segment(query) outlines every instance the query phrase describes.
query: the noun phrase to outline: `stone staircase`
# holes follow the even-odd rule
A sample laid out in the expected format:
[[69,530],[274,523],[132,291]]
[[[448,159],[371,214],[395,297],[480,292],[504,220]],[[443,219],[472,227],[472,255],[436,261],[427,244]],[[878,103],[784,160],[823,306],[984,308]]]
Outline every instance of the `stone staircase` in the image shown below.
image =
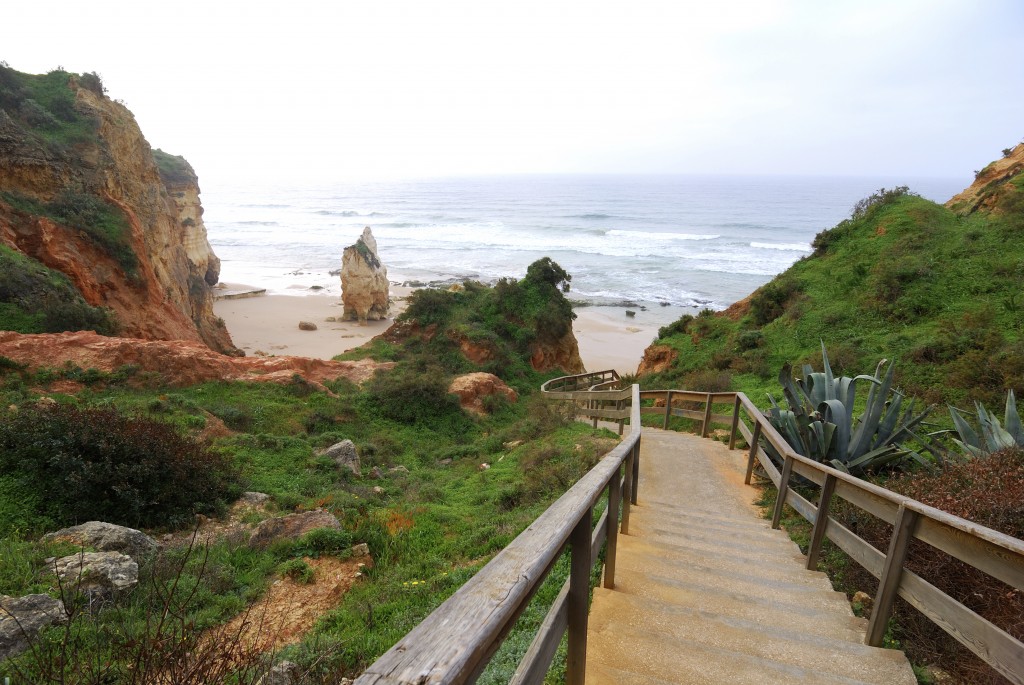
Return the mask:
[[833,590],[825,574],[804,569],[804,557],[783,530],[772,530],[751,503],[757,492],[742,483],[745,453],[729,450],[720,443],[690,435],[644,428],[638,505],[631,510],[630,535],[619,536],[615,589],[596,588],[589,622],[586,679],[588,685],[682,683],[821,683],[911,685],[917,682],[903,652],[864,646],[866,620],[855,617],[845,596]]

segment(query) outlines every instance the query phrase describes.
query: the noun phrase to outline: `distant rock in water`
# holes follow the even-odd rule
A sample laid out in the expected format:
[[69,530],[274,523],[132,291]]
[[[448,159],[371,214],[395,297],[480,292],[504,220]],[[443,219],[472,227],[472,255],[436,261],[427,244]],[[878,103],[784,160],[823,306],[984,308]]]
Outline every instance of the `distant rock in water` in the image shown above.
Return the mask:
[[368,225],[355,244],[346,248],[343,253],[341,275],[343,311],[343,319],[364,322],[371,320],[380,320],[387,317],[389,306],[389,284],[386,267],[382,264],[377,251],[377,244]]

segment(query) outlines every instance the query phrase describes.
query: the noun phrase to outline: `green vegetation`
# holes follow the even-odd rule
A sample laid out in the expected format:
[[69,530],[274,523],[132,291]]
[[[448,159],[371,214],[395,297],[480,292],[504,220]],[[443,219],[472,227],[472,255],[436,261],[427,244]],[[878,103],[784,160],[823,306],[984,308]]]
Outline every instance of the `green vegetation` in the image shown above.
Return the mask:
[[76,107],[74,94],[69,83],[71,77],[76,77],[83,86],[95,92],[98,88],[102,95],[103,89],[99,76],[94,73],[77,77],[59,68],[43,75],[32,75],[19,72],[0,64],[0,107],[27,135],[43,143],[50,152],[62,156],[67,154],[74,145],[95,141],[98,127],[98,120]]
[[[31,590],[61,593],[43,560],[53,551],[30,541],[57,524],[49,488],[67,484],[67,474],[98,486],[67,488],[95,509],[75,516],[109,519],[102,482],[110,486],[122,459],[99,460],[101,448],[119,455],[136,454],[132,476],[155,465],[161,446],[148,442],[129,449],[130,441],[160,434],[163,444],[196,450],[213,464],[212,476],[190,475],[184,488],[172,462],[168,476],[149,474],[144,480],[154,494],[124,486],[130,502],[148,500],[176,489],[189,499],[170,520],[145,522],[163,530],[195,511],[209,510],[220,497],[200,489],[217,481],[233,492],[241,488],[270,494],[269,511],[247,514],[245,520],[322,508],[336,515],[343,526],[257,550],[230,539],[190,553],[174,547],[143,573],[143,583],[126,604],[82,615],[70,628],[51,628],[42,639],[43,666],[27,655],[0,667],[0,679],[21,667],[37,683],[44,672],[103,664],[111,682],[123,682],[126,664],[115,656],[163,643],[166,654],[199,653],[194,632],[219,625],[242,610],[281,574],[314,583],[311,558],[349,555],[353,543],[368,543],[373,562],[336,608],[323,617],[311,635],[281,656],[300,663],[314,681],[333,682],[368,665],[473,575],[617,441],[612,434],[571,420],[562,404],[545,402],[536,390],[549,376],[534,372],[527,356],[530,342],[554,334],[537,328],[545,312],[564,312],[554,263],[542,280],[507,281],[493,289],[471,283],[460,293],[425,291],[415,296],[413,310],[427,320],[405,315],[402,325],[422,332],[434,325],[433,341],[413,333],[347,356],[373,355],[398,362],[361,386],[342,379],[327,383],[327,393],[297,376],[285,384],[218,382],[182,388],[166,388],[159,377],[127,368],[108,374],[72,367],[32,373],[0,357],[0,402],[18,409],[0,413],[0,434],[18,447],[0,447],[17,464],[0,466],[0,529],[6,532],[0,566],[0,591],[19,595]],[[446,391],[454,373],[478,369],[461,353],[461,335],[490,342],[504,364],[489,359],[484,365],[521,390],[519,402],[493,402],[491,416],[469,416]],[[507,681],[516,656],[521,654],[568,571],[563,559],[516,628],[487,682]],[[317,453],[342,439],[352,439],[361,455],[361,477]],[[89,381],[74,398],[54,393],[58,407],[36,407],[41,390],[69,376]],[[170,594],[176,625],[154,629]],[[486,333],[487,322],[500,320],[513,342]],[[53,416],[93,417],[68,426],[49,420]],[[125,521],[140,520],[145,507],[129,507]],[[34,469],[52,454],[45,477]],[[177,435],[197,436],[205,434],[203,446]],[[67,504],[62,493],[52,493],[63,512]],[[139,429],[118,428],[128,421],[141,421]],[[71,649],[60,657],[67,631]],[[517,314],[510,322],[502,318],[506,310]]]
[[17,211],[27,217],[44,216],[64,225],[81,231],[98,247],[114,258],[130,278],[137,278],[138,258],[131,245],[131,233],[129,224],[121,210],[88,192],[66,189],[52,201],[44,203],[24,195],[6,191],[0,192],[0,197]]
[[179,155],[172,155],[156,147],[153,151],[153,156],[158,168],[161,177],[166,185],[188,185],[197,183],[197,177],[194,170],[184,157]]
[[[10,494],[16,493],[26,516],[32,513],[54,526],[62,527],[83,521],[100,519],[133,527],[181,524],[190,521],[194,512],[214,513],[240,493],[233,467],[223,455],[209,451],[193,440],[184,438],[169,424],[144,417],[127,416],[111,408],[78,408],[68,405],[44,406],[25,405],[0,422],[0,472]],[[10,527],[0,523],[0,534],[10,534]]]
[[[925,467],[929,463],[918,454],[902,445],[916,438],[914,430],[930,412],[930,408],[914,416],[912,400],[904,412],[902,406],[904,397],[893,389],[894,365],[890,364],[884,378],[879,377],[884,361],[880,362],[873,376],[861,375],[854,378],[834,376],[823,344],[822,349],[823,372],[815,373],[809,365],[804,366],[804,378],[794,381],[790,365],[784,365],[779,377],[789,409],[783,411],[771,396],[770,421],[797,453],[855,475],[860,475],[882,467],[897,464],[909,456]],[[871,383],[863,414],[855,419],[857,381]]]
[[674,349],[679,356],[670,370],[644,379],[644,385],[706,389],[694,383],[694,374],[713,370],[728,373],[731,388],[745,391],[756,401],[773,388],[777,371],[785,364],[815,363],[822,339],[828,348],[834,370],[853,375],[882,357],[900,361],[897,379],[904,392],[932,404],[959,404],[972,399],[994,404],[1008,388],[1024,386],[1024,304],[1019,299],[1024,280],[1024,243],[1019,238],[1024,222],[1024,174],[993,188],[993,208],[962,216],[900,188],[879,191],[857,204],[851,217],[819,235],[814,242],[815,251],[727,312],[686,317],[662,330],[656,343]]
[[966,453],[976,457],[983,457],[1004,449],[1024,447],[1024,429],[1018,414],[1013,390],[1009,390],[1007,395],[1004,420],[1005,428],[1001,424],[996,416],[988,412],[981,403],[976,403],[977,415],[981,430],[981,436],[972,428],[970,424],[957,409],[950,407],[951,416],[960,439],[955,441]]
[[24,333],[49,333],[90,329],[107,336],[116,333],[116,324],[110,311],[88,305],[64,274],[50,269],[0,244],[0,330],[9,330]]

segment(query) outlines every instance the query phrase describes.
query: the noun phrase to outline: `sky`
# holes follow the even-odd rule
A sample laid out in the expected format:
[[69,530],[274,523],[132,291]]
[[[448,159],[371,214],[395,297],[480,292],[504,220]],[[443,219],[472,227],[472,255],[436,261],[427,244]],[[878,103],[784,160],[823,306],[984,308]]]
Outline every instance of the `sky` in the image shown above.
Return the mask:
[[720,1],[472,0],[274,1],[181,0],[171,3],[34,0],[5,7],[0,59],[17,70],[39,74],[60,66],[72,72],[98,71],[111,96],[130,107],[151,145],[188,158],[203,180],[289,182],[521,173],[660,173],[970,177],[1024,137],[1024,75],[1017,54],[1024,23],[1024,4],[1018,0],[736,0]]

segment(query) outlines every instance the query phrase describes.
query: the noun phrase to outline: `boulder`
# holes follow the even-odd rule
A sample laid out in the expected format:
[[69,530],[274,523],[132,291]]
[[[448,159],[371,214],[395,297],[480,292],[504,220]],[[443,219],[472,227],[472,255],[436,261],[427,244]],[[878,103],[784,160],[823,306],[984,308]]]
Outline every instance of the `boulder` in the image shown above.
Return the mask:
[[361,476],[361,468],[360,459],[357,453],[354,443],[350,440],[346,439],[331,446],[325,450],[317,453],[317,456],[326,456],[333,459],[340,469],[347,468],[355,475]]
[[370,555],[368,543],[359,543],[351,548],[352,555],[357,557],[366,556]]
[[299,665],[293,662],[285,660],[275,665],[258,681],[258,685],[297,685],[300,681],[301,673],[301,669]]
[[355,244],[346,248],[342,255],[341,284],[342,288],[343,320],[357,320],[361,323],[371,320],[380,320],[387,317],[389,308],[389,284],[386,267],[382,264],[377,251],[377,244],[368,225]]
[[62,602],[43,594],[34,594],[21,597],[0,596],[0,662],[26,650],[41,630],[52,625],[66,622],[67,616]]
[[462,407],[467,410],[482,415],[488,413],[485,406],[485,398],[497,395],[505,397],[509,402],[516,402],[518,397],[515,391],[507,386],[502,380],[493,374],[482,372],[476,372],[456,377],[450,385],[448,392],[458,396]]
[[341,528],[341,524],[333,514],[323,510],[297,513],[265,520],[258,525],[249,538],[249,546],[263,548],[278,540],[287,539],[297,539],[309,531],[320,528]]
[[265,493],[251,491],[243,492],[237,503],[247,506],[257,508],[266,506],[270,500],[270,496]]
[[76,589],[94,599],[106,598],[114,594],[130,590],[138,584],[139,564],[126,554],[118,552],[96,552],[75,554],[57,559],[53,562],[55,571],[64,586]]
[[68,541],[80,546],[93,548],[102,552],[122,552],[140,563],[158,551],[158,544],[154,539],[138,530],[101,521],[90,521],[85,523],[45,534],[42,541]]
[[319,329],[316,324],[311,322],[305,321],[301,321],[297,324],[299,329],[305,331],[315,331]]

